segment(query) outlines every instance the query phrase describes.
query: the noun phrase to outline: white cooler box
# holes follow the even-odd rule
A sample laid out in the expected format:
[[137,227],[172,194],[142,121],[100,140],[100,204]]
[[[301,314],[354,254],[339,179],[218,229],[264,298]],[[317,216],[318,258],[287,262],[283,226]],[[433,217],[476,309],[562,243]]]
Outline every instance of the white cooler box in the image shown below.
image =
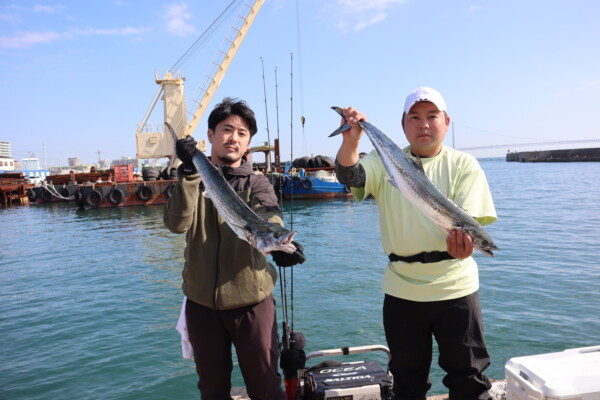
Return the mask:
[[550,400],[554,399],[567,400],[600,400],[600,346],[592,346],[565,350],[560,352],[511,358],[505,365],[505,372],[507,381],[506,388],[506,400]]

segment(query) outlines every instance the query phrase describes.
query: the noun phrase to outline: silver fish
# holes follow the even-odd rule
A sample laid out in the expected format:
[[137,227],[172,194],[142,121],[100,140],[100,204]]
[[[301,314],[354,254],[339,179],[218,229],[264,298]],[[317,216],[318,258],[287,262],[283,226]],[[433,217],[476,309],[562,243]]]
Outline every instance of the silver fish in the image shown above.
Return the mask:
[[[287,253],[292,253],[296,251],[296,247],[291,243],[296,232],[287,229],[277,224],[267,221],[254,212],[237,194],[203,152],[196,150],[193,157],[193,162],[203,182],[207,197],[211,199],[221,216],[240,239],[244,240],[264,254],[274,251],[283,251]],[[174,141],[178,141],[170,124],[165,123],[173,137]]]
[[[492,250],[498,250],[491,237],[477,221],[451,200],[434,185],[426,176],[421,165],[412,159],[390,139],[376,127],[366,121],[359,121],[359,125],[367,135],[374,146],[388,174],[388,179],[391,185],[402,192],[406,198],[430,220],[439,227],[448,233],[454,229],[467,231],[473,240],[474,247],[486,255],[494,257]],[[332,137],[350,129],[350,125],[346,122],[330,135]],[[338,107],[332,107],[335,111],[343,117],[343,110]]]

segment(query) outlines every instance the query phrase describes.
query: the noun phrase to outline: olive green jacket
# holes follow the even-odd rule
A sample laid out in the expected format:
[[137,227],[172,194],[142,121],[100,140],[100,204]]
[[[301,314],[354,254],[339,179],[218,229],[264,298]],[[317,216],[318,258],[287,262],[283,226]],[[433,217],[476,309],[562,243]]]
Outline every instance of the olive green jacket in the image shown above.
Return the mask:
[[[164,224],[173,233],[186,233],[185,264],[182,275],[184,295],[194,302],[216,310],[233,309],[260,302],[272,293],[277,277],[275,267],[266,261],[265,256],[245,241],[239,239],[218,213],[211,200],[202,194],[203,188],[198,174],[184,175],[180,171],[178,182],[164,210]],[[276,197],[273,188],[264,175],[256,175],[250,165],[244,161],[239,168],[221,167],[224,177],[239,195],[257,214],[271,222],[283,225]]]

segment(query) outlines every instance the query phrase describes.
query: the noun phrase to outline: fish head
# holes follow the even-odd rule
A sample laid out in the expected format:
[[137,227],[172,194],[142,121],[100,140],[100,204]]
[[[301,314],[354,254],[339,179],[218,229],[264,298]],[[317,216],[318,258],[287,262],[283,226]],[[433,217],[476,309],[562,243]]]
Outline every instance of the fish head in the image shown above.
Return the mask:
[[485,254],[491,257],[495,257],[495,256],[492,250],[500,250],[493,241],[489,235],[486,234],[482,235],[481,233],[477,235],[471,235],[473,242],[474,247],[484,254]]
[[255,247],[265,255],[273,251],[282,251],[290,254],[295,252],[296,248],[292,242],[293,238],[297,231],[291,231],[282,227],[280,230],[257,233],[255,239]]

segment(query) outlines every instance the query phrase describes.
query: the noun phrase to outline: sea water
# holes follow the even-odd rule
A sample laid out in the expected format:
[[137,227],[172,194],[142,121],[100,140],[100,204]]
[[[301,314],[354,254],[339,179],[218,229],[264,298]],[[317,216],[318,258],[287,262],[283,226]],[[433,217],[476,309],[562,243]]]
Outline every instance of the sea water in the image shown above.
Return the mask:
[[[182,358],[179,337],[175,328],[182,299],[181,282],[184,236],[169,233],[162,223],[162,206],[79,210],[72,203],[20,206],[0,209],[0,399],[198,399],[194,362]],[[600,344],[600,163],[554,163],[532,164],[508,163],[501,159],[484,159],[479,161],[486,172],[500,220],[486,227],[500,248],[495,259],[476,253],[481,283],[480,293],[487,341],[492,363],[487,372],[492,379],[504,379],[504,365],[509,358]],[[387,262],[380,243],[377,205],[373,200],[299,201],[284,201],[284,219],[298,231],[296,239],[304,245],[307,262],[285,272],[288,323],[307,337],[306,351],[385,343],[382,322],[382,275]],[[434,355],[431,376],[433,387],[430,394],[447,392],[441,382],[444,375]],[[275,294],[280,322],[282,318],[282,292],[278,283]],[[385,365],[386,355],[373,353],[352,359],[374,359]],[[245,386],[236,363],[233,374],[233,386]],[[316,357],[308,363],[324,361]]]

